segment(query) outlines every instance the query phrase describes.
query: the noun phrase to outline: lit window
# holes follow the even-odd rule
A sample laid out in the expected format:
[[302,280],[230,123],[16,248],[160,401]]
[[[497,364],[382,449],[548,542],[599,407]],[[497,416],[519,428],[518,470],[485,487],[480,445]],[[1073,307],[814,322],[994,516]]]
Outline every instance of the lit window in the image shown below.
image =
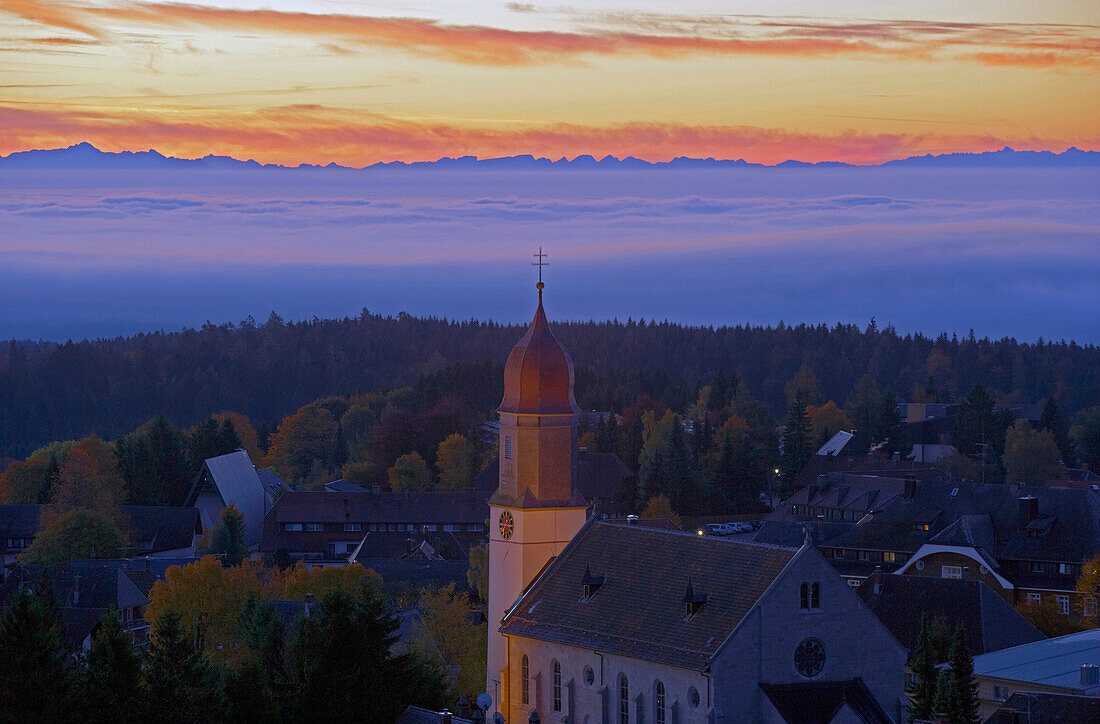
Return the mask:
[[1060,594],[1056,596],[1057,605],[1060,611],[1063,615],[1069,615],[1069,596]]
[[560,713],[562,709],[562,672],[560,662],[554,660],[553,665],[553,710]]
[[962,579],[962,568],[959,566],[945,566],[942,567],[941,577],[947,579]]
[[529,660],[527,655],[523,655],[521,661],[521,701],[524,705],[529,704],[530,679],[529,681]]
[[512,436],[505,436],[504,452],[504,456],[507,460],[512,458]]
[[303,530],[303,523],[284,523],[284,531],[295,532],[299,532]]
[[627,677],[621,674],[620,679],[619,704],[620,724],[629,724],[629,690]]
[[896,562],[896,556],[895,552],[889,551],[885,551],[887,552],[883,552],[883,558],[884,562],[892,563]]
[[662,682],[657,682],[655,688],[655,724],[666,724],[665,688]]

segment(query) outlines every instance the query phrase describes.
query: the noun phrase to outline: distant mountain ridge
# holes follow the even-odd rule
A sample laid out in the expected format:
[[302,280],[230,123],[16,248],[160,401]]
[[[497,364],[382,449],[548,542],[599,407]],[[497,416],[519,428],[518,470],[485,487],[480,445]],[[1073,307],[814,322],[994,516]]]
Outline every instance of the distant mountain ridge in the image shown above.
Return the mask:
[[915,156],[876,164],[862,165],[836,161],[810,162],[789,160],[772,166],[740,160],[679,157],[666,162],[652,162],[632,157],[618,158],[610,155],[598,160],[589,154],[555,160],[527,155],[482,159],[473,156],[445,157],[435,161],[413,162],[380,162],[359,168],[330,163],[326,165],[303,164],[292,166],[260,163],[254,160],[243,161],[227,156],[208,155],[197,160],[166,156],[153,149],[136,152],[104,152],[86,141],[66,148],[14,152],[0,158],[0,169],[26,169],[30,170],[71,169],[97,170],[140,169],[257,170],[261,169],[358,171],[375,169],[426,168],[461,170],[621,170],[653,168],[688,169],[779,168],[967,167],[980,168],[1056,168],[1100,166],[1100,152],[1071,148],[1059,153],[1047,151],[1016,151],[1007,147],[999,151]]

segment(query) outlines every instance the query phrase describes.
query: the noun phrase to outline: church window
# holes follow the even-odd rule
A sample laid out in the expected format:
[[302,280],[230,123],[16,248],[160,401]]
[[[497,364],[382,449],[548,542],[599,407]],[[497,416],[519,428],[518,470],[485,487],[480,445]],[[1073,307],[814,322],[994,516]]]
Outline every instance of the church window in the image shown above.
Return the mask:
[[512,458],[512,436],[505,436],[504,456],[507,460]]
[[689,702],[692,708],[697,708],[700,704],[700,695],[698,690],[694,687],[689,687]]
[[815,609],[820,608],[820,584],[817,582],[813,582],[810,587],[810,608]]
[[562,671],[560,662],[555,660],[552,665],[553,677],[553,710],[556,712],[562,712]]
[[665,688],[662,682],[658,681],[655,687],[655,695],[654,699],[655,705],[655,724],[666,724]]
[[521,661],[521,702],[526,705],[530,703],[530,693],[529,660],[527,655],[523,655]]
[[620,675],[619,686],[619,714],[620,724],[629,724],[629,689],[627,677],[624,675]]
[[594,669],[590,666],[586,666],[583,672],[583,676],[585,684],[590,687],[594,685],[595,678],[595,674]]
[[820,673],[826,660],[824,645],[818,638],[807,638],[802,641],[796,649],[794,656],[795,669],[802,675],[808,678],[812,678]]
[[805,609],[809,609],[809,585],[806,583],[802,583],[800,589],[800,608]]

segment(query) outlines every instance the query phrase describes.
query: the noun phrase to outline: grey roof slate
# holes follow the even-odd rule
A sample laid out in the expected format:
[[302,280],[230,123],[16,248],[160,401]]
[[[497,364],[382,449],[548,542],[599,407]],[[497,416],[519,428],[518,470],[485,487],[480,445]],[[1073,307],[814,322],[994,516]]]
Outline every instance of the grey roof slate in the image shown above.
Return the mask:
[[243,516],[245,528],[244,535],[245,543],[250,546],[257,544],[261,537],[263,518],[268,509],[266,489],[248,455],[243,449],[205,460],[203,465],[195,479],[187,499],[187,505],[194,505],[204,479],[208,479],[215,486],[225,506],[233,504]]
[[1087,663],[1100,665],[1100,629],[1092,629],[1055,638],[1047,639],[1000,650],[974,657],[974,676],[998,678],[1082,692],[1095,696],[1100,695],[1100,685],[1085,685],[1081,683],[1080,666]]
[[1044,635],[985,583],[977,580],[956,580],[918,576],[882,575],[880,593],[874,593],[876,574],[862,583],[856,590],[858,594],[900,643],[912,652],[919,634],[922,615],[932,620],[942,620],[951,631],[960,623],[965,627],[969,653],[976,655],[1045,639]]
[[[701,671],[766,589],[796,554],[796,550],[628,525],[621,525],[593,520],[584,526],[557,558],[552,561],[505,618],[501,629],[505,634],[556,642]],[[696,594],[707,594],[708,600],[695,615],[685,620],[684,595],[690,581]],[[587,601],[582,600],[585,571],[607,579]]]

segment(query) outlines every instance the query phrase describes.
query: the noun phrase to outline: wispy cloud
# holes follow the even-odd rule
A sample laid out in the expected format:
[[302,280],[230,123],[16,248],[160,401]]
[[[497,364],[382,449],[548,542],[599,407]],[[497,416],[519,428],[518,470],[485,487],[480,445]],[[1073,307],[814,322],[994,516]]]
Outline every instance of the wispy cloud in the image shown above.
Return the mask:
[[[640,14],[581,14],[572,19],[576,30],[522,30],[476,25],[456,25],[428,19],[229,8],[185,3],[124,1],[106,5],[30,0],[0,0],[0,8],[43,25],[78,31],[98,38],[107,35],[111,23],[167,28],[202,28],[240,32],[266,32],[319,38],[342,49],[349,44],[381,46],[457,62],[496,65],[516,65],[581,59],[587,56],[639,54],[655,57],[680,57],[697,55],[901,58],[927,60],[942,56],[988,64],[1008,64],[1041,68],[1100,64],[1100,39],[1094,26],[1027,25],[901,21],[836,21],[825,19],[794,19],[778,21],[749,16],[687,16]],[[530,6],[513,4],[512,11],[532,13]]]

